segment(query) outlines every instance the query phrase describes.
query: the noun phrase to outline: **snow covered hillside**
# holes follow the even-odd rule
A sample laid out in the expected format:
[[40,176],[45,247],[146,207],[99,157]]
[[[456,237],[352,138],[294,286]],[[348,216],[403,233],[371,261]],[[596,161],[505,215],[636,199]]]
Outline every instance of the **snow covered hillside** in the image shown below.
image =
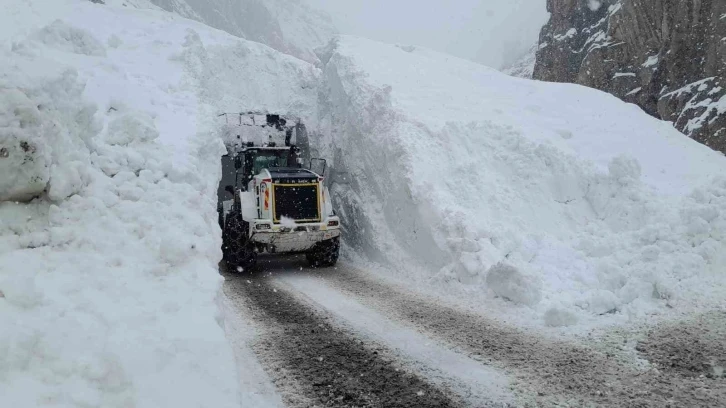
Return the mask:
[[7,1],[0,22],[0,239],[0,393],[4,406],[225,407],[254,406],[238,383],[238,368],[225,335],[217,264],[221,258],[221,241],[216,212],[216,193],[223,147],[217,135],[216,113],[225,109],[303,110],[306,102],[316,103],[316,71],[309,63],[159,10],[139,0],[132,3],[142,8],[124,7],[125,1],[107,0],[105,6],[82,0],[43,1]]
[[[468,296],[491,311],[499,308],[509,320],[561,326],[585,323],[601,324],[668,310],[684,311],[720,304],[726,294],[726,158],[676,132],[672,127],[607,94],[574,85],[542,83],[510,77],[479,65],[423,49],[382,44],[344,36],[323,55],[326,90],[321,97],[321,126],[326,137],[319,148],[332,159],[334,183],[333,190],[347,226],[347,242],[353,249],[393,265],[413,285],[426,279],[430,286]],[[489,301],[496,296],[506,302]]]
[[325,45],[335,34],[336,30],[330,17],[323,12],[310,7],[298,0],[149,0],[154,4],[164,9],[201,22],[245,39],[262,43],[284,53],[312,62],[318,60],[313,49]]
[[534,68],[536,64],[536,54],[538,47],[537,43],[534,46],[512,63],[500,71],[508,75],[521,78],[532,79]]

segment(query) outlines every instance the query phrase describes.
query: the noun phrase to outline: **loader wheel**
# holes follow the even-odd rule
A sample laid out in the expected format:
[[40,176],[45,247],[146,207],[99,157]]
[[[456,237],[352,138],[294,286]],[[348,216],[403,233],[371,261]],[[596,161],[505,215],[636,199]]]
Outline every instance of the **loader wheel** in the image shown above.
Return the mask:
[[317,243],[310,252],[305,255],[311,267],[333,267],[337,262],[339,257],[340,245],[340,241],[339,236],[331,239]]
[[257,253],[254,246],[249,237],[249,224],[241,219],[238,215],[234,215],[230,214],[227,218],[225,225],[223,237],[223,248],[224,260],[226,261],[229,271],[234,272],[241,272],[250,271],[255,267],[257,259]]

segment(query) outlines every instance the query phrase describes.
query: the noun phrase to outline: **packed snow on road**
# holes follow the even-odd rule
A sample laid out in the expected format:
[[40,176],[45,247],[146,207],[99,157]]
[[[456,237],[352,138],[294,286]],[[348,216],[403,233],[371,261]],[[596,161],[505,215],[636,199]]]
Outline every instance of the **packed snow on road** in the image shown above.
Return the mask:
[[[77,0],[7,1],[0,19],[0,395],[7,406],[199,407],[279,406],[283,404],[255,345],[253,309],[231,301],[218,271],[222,243],[216,208],[223,153],[219,112],[265,111],[295,114],[307,124],[313,154],[328,159],[327,183],[343,227],[343,257],[346,263],[382,281],[521,329],[577,341],[590,331],[668,321],[723,308],[726,291],[726,159],[638,109],[604,93],[574,85],[544,83],[507,76],[487,67],[418,47],[340,36],[318,50],[314,64],[164,11],[144,0],[94,2]],[[354,320],[340,337],[360,332],[383,312],[359,311],[368,306],[317,290],[310,281],[288,277],[286,290],[309,291],[292,298],[332,310],[339,300],[342,318]],[[434,352],[454,361],[441,376],[478,362],[428,343],[407,352],[435,366]],[[481,368],[482,378],[463,378],[473,385],[487,377],[498,402],[511,401],[503,371]],[[411,328],[368,332],[393,350],[419,338]],[[398,368],[391,366],[386,375],[397,376]]]

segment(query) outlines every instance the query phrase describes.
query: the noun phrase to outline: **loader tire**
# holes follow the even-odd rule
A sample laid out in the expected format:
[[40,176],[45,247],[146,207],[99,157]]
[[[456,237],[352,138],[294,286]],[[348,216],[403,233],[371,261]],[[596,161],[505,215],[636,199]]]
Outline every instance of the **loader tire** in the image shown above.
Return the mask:
[[237,215],[230,214],[226,219],[223,237],[223,249],[224,259],[230,272],[250,272],[254,269],[257,259],[257,255],[254,244],[251,242],[249,234],[249,223],[245,222]]
[[317,243],[310,252],[305,255],[311,267],[330,267],[335,266],[339,258],[340,244],[340,237],[336,237],[331,239]]

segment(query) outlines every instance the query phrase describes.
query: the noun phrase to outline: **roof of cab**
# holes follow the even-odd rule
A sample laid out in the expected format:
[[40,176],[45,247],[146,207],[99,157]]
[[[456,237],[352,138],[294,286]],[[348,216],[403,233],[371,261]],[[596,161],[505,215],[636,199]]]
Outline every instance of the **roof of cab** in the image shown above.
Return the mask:
[[268,170],[272,178],[298,178],[313,179],[317,179],[318,175],[311,171],[306,169],[298,168],[269,168]]

